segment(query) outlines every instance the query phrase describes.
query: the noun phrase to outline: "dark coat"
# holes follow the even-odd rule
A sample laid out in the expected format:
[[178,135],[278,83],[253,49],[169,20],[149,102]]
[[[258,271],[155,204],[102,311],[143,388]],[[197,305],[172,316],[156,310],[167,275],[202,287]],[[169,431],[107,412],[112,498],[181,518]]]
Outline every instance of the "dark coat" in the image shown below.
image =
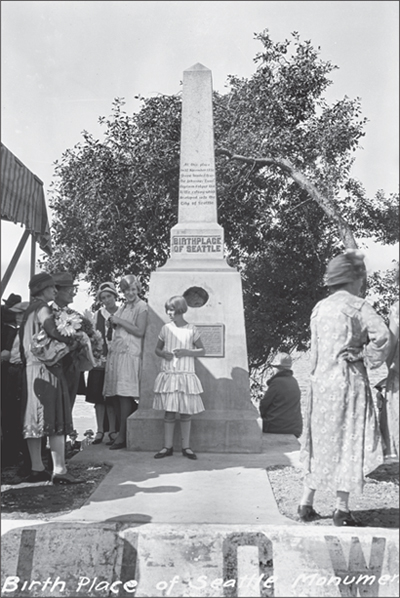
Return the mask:
[[296,380],[293,376],[292,370],[286,369],[277,372],[274,376],[267,381],[268,388],[260,402],[260,414],[263,420],[263,432],[269,433],[286,434],[292,434],[299,438],[302,432],[302,420],[300,399],[301,393],[299,386]]

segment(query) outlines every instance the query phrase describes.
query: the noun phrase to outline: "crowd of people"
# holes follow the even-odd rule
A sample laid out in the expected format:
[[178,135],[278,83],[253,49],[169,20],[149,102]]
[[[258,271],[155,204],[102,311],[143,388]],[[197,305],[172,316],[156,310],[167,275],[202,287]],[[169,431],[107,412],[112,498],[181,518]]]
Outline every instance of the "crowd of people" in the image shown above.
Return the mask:
[[[139,406],[143,343],[147,325],[148,305],[141,297],[141,281],[134,275],[122,276],[118,287],[125,300],[119,305],[119,293],[113,282],[106,281],[99,286],[96,297],[98,309],[81,316],[71,309],[76,286],[69,272],[50,273],[42,272],[33,276],[29,282],[30,302],[22,302],[20,296],[11,294],[2,308],[2,441],[6,448],[5,455],[16,452],[29,462],[28,482],[51,480],[56,484],[79,483],[66,469],[66,437],[74,437],[72,411],[77,393],[85,395],[85,400],[94,405],[97,428],[93,444],[101,444],[105,438],[110,451],[127,447],[127,419]],[[265,433],[292,434],[301,441],[300,455],[304,466],[304,489],[297,513],[302,521],[311,521],[319,517],[313,506],[315,493],[321,488],[337,495],[333,521],[336,526],[358,525],[349,509],[350,493],[362,492],[365,476],[385,461],[399,461],[399,301],[391,307],[389,327],[361,295],[367,277],[362,253],[349,250],[329,261],[326,274],[329,295],[314,307],[311,317],[311,363],[309,389],[303,426],[300,388],[293,375],[291,355],[278,353],[272,364],[274,373],[259,407]],[[154,351],[161,359],[160,371],[155,381],[153,408],[164,412],[164,445],[153,457],[159,459],[173,455],[173,441],[176,417],[179,412],[183,456],[198,459],[190,444],[191,416],[204,410],[201,382],[195,373],[195,359],[206,354],[198,329],[184,318],[188,308],[184,296],[173,296],[165,302],[165,311],[170,321],[161,328]],[[388,369],[380,411],[373,399],[367,371],[386,364]],[[47,470],[42,457],[44,441],[51,451],[52,472]],[[88,371],[86,383],[82,371]]]
[[[98,308],[93,314],[88,309],[83,316],[70,308],[77,288],[69,272],[48,273],[42,272],[33,276],[29,283],[30,302],[22,302],[20,296],[11,295],[2,308],[2,423],[3,463],[22,455],[29,468],[26,482],[52,481],[56,484],[72,484],[81,482],[66,471],[66,438],[77,440],[73,426],[72,413],[77,394],[84,394],[87,402],[94,405],[97,428],[92,444],[101,444],[107,432],[109,450],[127,448],[127,418],[137,410],[139,401],[143,342],[147,324],[148,304],[139,297],[142,289],[139,279],[133,275],[122,276],[118,288],[124,297],[123,303],[118,306],[119,294],[114,284],[108,281],[100,284],[96,297]],[[180,414],[182,438],[182,454],[190,459],[198,458],[189,445],[191,421],[191,415],[205,410],[200,395],[203,389],[194,371],[194,358],[205,354],[197,328],[184,320],[183,315],[188,308],[184,297],[175,296],[166,301],[165,308],[171,322],[162,328],[155,352],[161,357],[161,371],[155,382],[154,409],[165,411],[165,447],[155,455],[157,459],[172,455],[172,443],[176,413]],[[50,448],[52,469],[50,473],[43,459],[43,448],[46,444]],[[94,338],[100,351],[96,354],[89,338]],[[87,380],[82,374],[88,370]],[[14,375],[15,360],[18,368]]]

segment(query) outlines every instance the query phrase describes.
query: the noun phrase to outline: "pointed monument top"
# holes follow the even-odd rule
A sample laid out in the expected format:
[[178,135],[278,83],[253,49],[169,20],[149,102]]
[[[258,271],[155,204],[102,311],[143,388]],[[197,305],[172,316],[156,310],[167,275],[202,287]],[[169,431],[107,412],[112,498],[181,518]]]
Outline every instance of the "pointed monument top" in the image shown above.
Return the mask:
[[204,70],[209,71],[211,70],[209,69],[200,63],[196,63],[196,64],[192,66],[185,70],[188,71]]

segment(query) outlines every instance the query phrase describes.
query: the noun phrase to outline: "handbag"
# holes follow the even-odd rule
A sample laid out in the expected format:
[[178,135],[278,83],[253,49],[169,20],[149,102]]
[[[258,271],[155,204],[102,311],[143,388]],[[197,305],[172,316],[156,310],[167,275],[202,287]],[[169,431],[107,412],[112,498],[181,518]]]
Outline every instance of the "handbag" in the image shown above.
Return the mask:
[[41,329],[41,331],[33,335],[30,347],[31,353],[40,361],[44,364],[50,366],[54,365],[69,352],[69,348],[67,344],[61,341],[49,337],[45,331]]

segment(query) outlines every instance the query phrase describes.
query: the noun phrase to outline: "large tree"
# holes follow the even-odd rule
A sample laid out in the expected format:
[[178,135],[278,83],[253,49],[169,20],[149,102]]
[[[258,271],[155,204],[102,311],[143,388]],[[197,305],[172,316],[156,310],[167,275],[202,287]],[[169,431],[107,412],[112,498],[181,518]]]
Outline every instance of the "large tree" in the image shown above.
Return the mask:
[[[228,260],[242,272],[250,366],[262,366],[275,350],[307,349],[309,338],[309,318],[312,307],[326,292],[323,277],[327,260],[343,249],[356,246],[356,238],[374,236],[389,242],[396,241],[396,226],[388,226],[398,209],[397,196],[386,198],[381,190],[375,198],[368,198],[361,184],[350,176],[355,151],[364,132],[366,119],[362,117],[360,100],[346,97],[329,105],[323,97],[336,67],[320,58],[320,51],[294,33],[290,41],[274,43],[266,30],[257,36],[262,49],[255,59],[255,72],[248,80],[229,75],[227,94],[214,93],[214,122],[219,223],[224,227]],[[177,218],[179,167],[181,96],[160,96],[141,99],[140,111],[131,115],[125,114],[123,100],[115,99],[111,117],[99,119],[105,130],[102,142],[85,131],[81,143],[65,152],[55,167],[55,177],[50,204],[54,214],[52,229],[56,251],[47,268],[64,267],[84,276],[94,289],[101,280],[112,279],[129,272],[140,274],[147,282],[151,271],[168,259],[169,232]]]

